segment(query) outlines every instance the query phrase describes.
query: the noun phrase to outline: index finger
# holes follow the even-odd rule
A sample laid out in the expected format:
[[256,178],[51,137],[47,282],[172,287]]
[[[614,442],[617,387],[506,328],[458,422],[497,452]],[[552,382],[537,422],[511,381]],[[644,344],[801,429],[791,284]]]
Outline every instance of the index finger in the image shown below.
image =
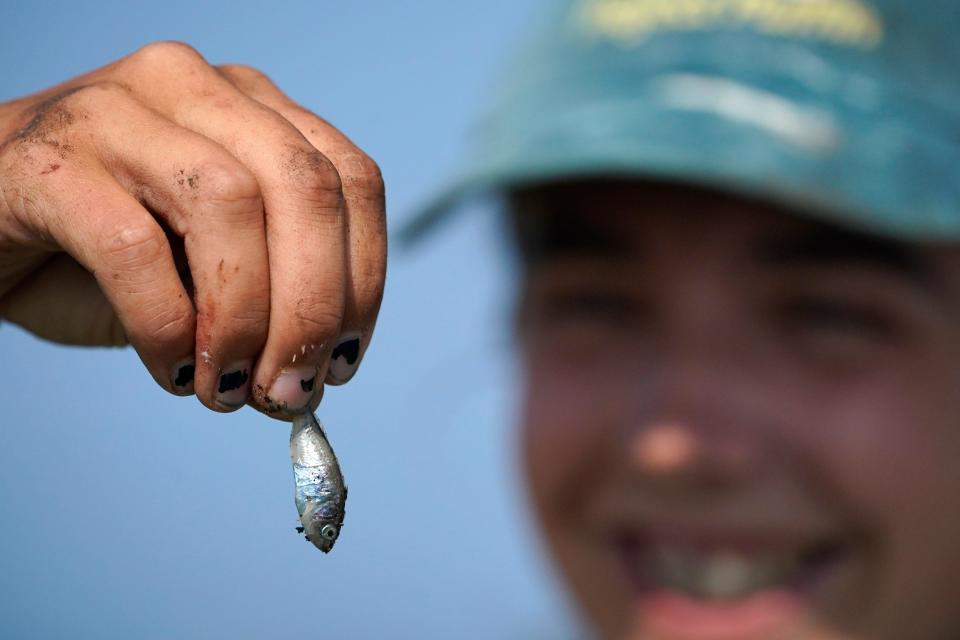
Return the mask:
[[347,248],[345,305],[340,335],[334,348],[326,378],[328,384],[343,384],[353,377],[370,342],[383,295],[387,252],[387,239],[384,183],[379,168],[374,161],[341,132],[324,120],[292,101],[264,74],[253,68],[241,65],[221,65],[217,69],[242,92],[280,114],[298,129],[304,137],[333,163],[340,175],[345,204]]
[[[161,43],[146,47],[112,70],[143,101],[182,127],[197,132],[222,146],[254,176],[262,196],[269,267],[269,324],[263,348],[249,378],[253,405],[275,416],[302,410],[317,393],[316,384],[326,371],[340,331],[346,286],[345,213],[340,174],[332,162],[314,146],[284,117],[243,93],[216,71],[191,47],[175,43]],[[163,90],[172,85],[177,91]]]

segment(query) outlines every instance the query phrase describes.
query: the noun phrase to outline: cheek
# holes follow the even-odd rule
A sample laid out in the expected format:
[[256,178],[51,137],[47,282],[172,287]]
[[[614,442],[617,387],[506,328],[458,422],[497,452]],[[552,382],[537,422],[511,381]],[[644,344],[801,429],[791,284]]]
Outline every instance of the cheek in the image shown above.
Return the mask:
[[[960,571],[960,516],[954,507],[960,486],[960,405],[955,373],[943,369],[943,375],[933,376],[920,374],[880,385],[871,392],[849,398],[843,406],[848,413],[841,446],[846,455],[834,463],[852,494],[873,518],[880,536],[881,569],[876,581],[879,618],[886,619],[889,611],[906,610],[935,629],[938,625],[956,628],[960,621],[955,606],[955,579]],[[922,637],[915,627],[913,631],[903,630],[900,635]],[[904,620],[882,622],[889,627]],[[947,637],[930,633],[924,637]]]
[[587,446],[588,432],[581,426],[590,423],[590,416],[584,401],[589,391],[574,382],[572,378],[549,373],[537,368],[528,371],[522,416],[524,461],[529,483],[539,511],[543,517],[544,506],[550,498],[558,493],[565,482],[564,476],[578,465],[577,459],[582,456]]
[[593,528],[590,510],[600,490],[611,483],[619,465],[617,444],[628,400],[621,393],[630,387],[614,372],[600,373],[604,368],[589,367],[574,369],[534,361],[528,363],[523,419],[524,458],[530,492],[543,537],[555,567],[580,612],[594,624],[607,631],[606,637],[621,637],[629,621],[630,587],[621,577],[617,557]]
[[[791,421],[791,440],[814,452],[821,483],[845,513],[867,529],[874,542],[874,575],[870,582],[871,619],[878,630],[922,619],[933,625],[958,622],[954,601],[955,578],[960,572],[960,514],[953,506],[960,489],[960,377],[954,365],[931,354],[920,363],[885,363],[857,381],[822,381],[806,388],[806,421]],[[935,637],[915,630],[891,637]],[[902,611],[915,612],[904,618]]]
[[522,423],[524,463],[532,492],[542,516],[544,507],[550,503],[554,509],[561,503],[574,500],[587,481],[596,475],[596,467],[616,449],[610,446],[616,441],[617,425],[623,422],[620,414],[629,403],[630,384],[621,373],[609,367],[592,366],[584,367],[568,361],[545,357],[528,357]]
[[865,515],[877,520],[894,522],[924,505],[927,496],[944,496],[957,491],[960,466],[956,462],[960,453],[960,431],[957,427],[960,405],[957,392],[944,388],[943,381],[916,375],[900,375],[895,371],[875,375],[861,384],[836,388],[821,395],[821,426],[806,437],[816,438],[815,446],[829,471],[847,490],[843,492],[866,510]]

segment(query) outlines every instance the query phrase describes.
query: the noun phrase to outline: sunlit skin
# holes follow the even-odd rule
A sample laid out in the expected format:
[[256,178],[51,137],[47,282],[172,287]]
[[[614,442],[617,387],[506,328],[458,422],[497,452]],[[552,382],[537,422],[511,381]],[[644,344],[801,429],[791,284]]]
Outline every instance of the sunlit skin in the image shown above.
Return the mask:
[[[757,638],[892,639],[960,638],[957,580],[960,571],[960,387],[960,248],[873,240],[764,203],[682,187],[599,181],[531,189],[515,197],[519,234],[526,256],[518,322],[527,375],[522,422],[524,460],[534,507],[554,561],[586,619],[606,638],[674,640],[644,614],[642,590],[631,576],[618,541],[623,535],[755,541],[768,546],[798,547],[829,539],[846,550],[817,584],[799,596],[802,607]],[[716,629],[688,633],[682,640],[728,637]]]
[[0,318],[55,343],[89,346],[133,345],[147,370],[162,388],[178,396],[195,395],[210,410],[232,413],[248,403],[264,413],[283,420],[320,404],[324,384],[342,385],[352,377],[371,338],[383,292],[387,251],[384,184],[376,163],[329,123],[295,103],[262,72],[242,64],[214,65],[184,42],[154,42],[110,64],[22,98],[0,103]]

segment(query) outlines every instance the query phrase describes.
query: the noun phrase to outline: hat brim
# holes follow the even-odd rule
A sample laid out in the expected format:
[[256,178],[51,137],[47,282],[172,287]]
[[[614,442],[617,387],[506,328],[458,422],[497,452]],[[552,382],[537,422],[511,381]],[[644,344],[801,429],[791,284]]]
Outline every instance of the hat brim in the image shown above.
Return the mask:
[[[633,100],[610,104],[573,106],[526,123],[514,123],[511,133],[477,154],[472,162],[411,217],[399,230],[398,239],[405,244],[415,243],[471,197],[491,192],[506,192],[528,185],[594,177],[612,177],[660,180],[706,187],[779,203],[841,225],[900,238],[922,240],[960,240],[960,215],[955,206],[960,200],[960,161],[956,147],[926,123],[901,121],[891,117],[864,118],[858,114],[830,112],[802,107],[793,113],[765,114],[755,113],[740,117],[721,108],[688,108],[653,100]],[[811,119],[791,122],[799,113]],[[940,166],[943,172],[923,170]]]

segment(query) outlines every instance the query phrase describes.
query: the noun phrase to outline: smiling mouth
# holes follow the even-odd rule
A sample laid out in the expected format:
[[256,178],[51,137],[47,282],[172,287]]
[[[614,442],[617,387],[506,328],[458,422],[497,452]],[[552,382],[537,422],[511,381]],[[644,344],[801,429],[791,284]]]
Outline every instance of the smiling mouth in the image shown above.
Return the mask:
[[738,536],[711,535],[707,536],[629,534],[619,537],[618,546],[623,566],[635,589],[637,610],[644,627],[656,631],[656,637],[698,640],[764,638],[795,623],[804,611],[809,610],[822,588],[848,564],[853,554],[853,543],[840,537],[809,538],[806,542],[766,541]]
[[803,544],[783,545],[746,544],[741,540],[680,541],[663,537],[629,535],[622,538],[619,545],[622,559],[633,584],[642,592],[667,589],[701,600],[730,601],[741,599],[765,590],[783,589],[800,593],[810,591],[834,568],[843,562],[850,555],[850,545],[844,540],[826,538]]

